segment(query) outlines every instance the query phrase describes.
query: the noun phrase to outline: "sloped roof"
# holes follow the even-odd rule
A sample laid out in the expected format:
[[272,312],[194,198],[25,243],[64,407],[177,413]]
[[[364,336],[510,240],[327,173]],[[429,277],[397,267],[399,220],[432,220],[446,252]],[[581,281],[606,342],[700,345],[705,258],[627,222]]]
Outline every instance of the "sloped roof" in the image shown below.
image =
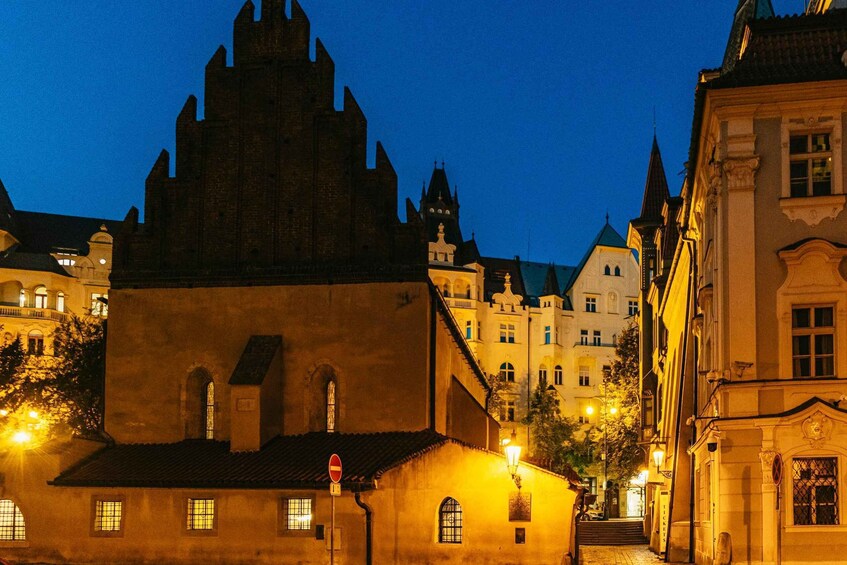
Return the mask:
[[71,276],[56,260],[53,256],[48,253],[33,253],[18,251],[15,247],[4,254],[0,254],[0,269],[11,269],[44,272],[47,272],[67,277]]
[[571,288],[581,273],[595,248],[599,246],[628,249],[626,242],[623,238],[607,221],[593,241],[572,275],[567,284],[567,291]]
[[479,261],[485,269],[484,288],[484,294],[485,300],[491,300],[492,296],[497,293],[503,292],[505,280],[505,274],[509,273],[511,276],[512,293],[516,295],[527,296],[529,295],[525,287],[519,260],[517,258],[511,259],[507,259],[491,257],[481,257]]
[[745,29],[749,22],[756,19],[766,18],[774,16],[774,11],[770,0],[739,0],[734,16],[733,26],[732,26],[725,51],[723,63],[723,68],[728,69],[734,65],[738,58],[744,36]]
[[4,230],[17,238],[17,225],[15,219],[15,210],[7,191],[1,180],[0,183],[0,229]]
[[252,335],[249,340],[229,380],[229,385],[259,385],[263,382],[272,361],[280,347],[283,338],[279,335]]
[[660,223],[662,219],[662,209],[666,200],[670,195],[666,176],[656,136],[654,134],[643,197],[640,220],[643,220]]
[[114,236],[118,231],[121,225],[120,221],[36,212],[16,211],[15,215],[17,222],[18,232],[16,236],[21,243],[21,249],[28,252],[45,253],[54,252],[58,249],[77,250],[80,254],[87,255],[89,251],[88,242],[91,236],[100,231],[101,226],[105,225],[110,235]]
[[444,167],[440,169],[436,166],[433,170],[426,197],[427,202],[436,202],[440,199],[447,205],[453,205],[453,200]]
[[721,75],[707,83],[706,88],[722,88],[847,79],[847,66],[841,61],[847,46],[847,10],[830,10],[821,14],[801,15],[763,19],[754,19],[749,22],[750,36],[749,41],[739,60],[730,66],[724,65]]
[[546,289],[551,267],[555,275],[555,281],[558,285],[558,289],[556,293],[561,296],[565,291],[568,283],[573,275],[575,268],[571,266],[525,261],[521,261],[519,266],[527,295],[537,297],[549,294]]
[[228,443],[203,440],[189,440],[166,444],[128,444],[104,448],[58,476],[51,484],[62,486],[192,488],[322,488],[329,484],[327,461],[333,452],[341,457],[343,465],[342,485],[371,483],[386,471],[448,442],[449,438],[429,430],[413,432],[394,432],[363,434],[348,434],[317,432],[292,436],[277,436],[258,451],[230,453]]

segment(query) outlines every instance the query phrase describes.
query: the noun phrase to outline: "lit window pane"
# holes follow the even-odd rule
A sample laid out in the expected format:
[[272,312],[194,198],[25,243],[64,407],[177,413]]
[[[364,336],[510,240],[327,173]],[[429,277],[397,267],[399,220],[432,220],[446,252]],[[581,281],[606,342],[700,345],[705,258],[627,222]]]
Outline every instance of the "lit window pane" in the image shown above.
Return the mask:
[[187,529],[192,530],[212,530],[214,527],[214,499],[188,499],[187,518]]
[[24,518],[19,508],[10,500],[4,499],[0,501],[0,540],[5,541],[20,541],[26,539]]
[[312,500],[309,498],[291,498],[286,500],[286,528],[289,530],[308,530],[311,528],[312,516]]
[[104,501],[98,500],[95,504],[95,522],[94,527],[95,531],[116,532],[121,530],[122,508],[122,501]]

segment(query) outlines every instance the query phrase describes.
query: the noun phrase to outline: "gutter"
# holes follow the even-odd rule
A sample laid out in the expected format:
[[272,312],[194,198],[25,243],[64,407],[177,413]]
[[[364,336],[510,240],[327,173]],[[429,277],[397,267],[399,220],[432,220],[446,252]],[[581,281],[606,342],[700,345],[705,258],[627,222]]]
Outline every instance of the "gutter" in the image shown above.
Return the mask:
[[365,511],[366,543],[366,548],[365,565],[372,565],[373,545],[373,537],[372,533],[373,529],[373,513],[371,508],[361,500],[361,491],[356,491],[354,498],[357,505]]

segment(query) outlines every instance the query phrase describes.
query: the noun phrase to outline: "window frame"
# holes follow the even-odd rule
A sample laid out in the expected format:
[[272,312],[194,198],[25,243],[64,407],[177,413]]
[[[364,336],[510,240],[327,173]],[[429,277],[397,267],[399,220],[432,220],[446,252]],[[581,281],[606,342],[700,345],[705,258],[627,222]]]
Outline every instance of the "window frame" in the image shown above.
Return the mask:
[[[278,499],[277,535],[284,537],[314,537],[317,523],[316,514],[316,497],[314,493],[310,494],[305,494],[301,492],[292,492],[290,493],[281,493]],[[296,500],[309,500],[311,517],[309,528],[305,529],[288,529],[288,519],[289,501]]]
[[[808,130],[798,129],[789,132],[788,145],[789,173],[789,198],[816,198],[822,196],[832,196],[834,193],[833,165],[834,167],[833,140],[831,131],[827,129],[816,129]],[[828,160],[830,165],[829,170],[829,183],[828,192],[824,194],[815,194],[814,171],[814,161]],[[794,195],[794,185],[791,170],[793,164],[803,162],[806,166],[805,189],[803,195]],[[828,139],[829,150],[824,151],[815,151],[812,138],[817,135],[825,135]],[[796,153],[792,153],[792,140],[801,137],[806,141],[806,151]]]
[[638,305],[638,301],[636,300],[628,299],[628,316],[633,316],[637,315],[639,310]]
[[554,368],[554,385],[559,385],[559,386],[563,385],[563,371],[561,365],[556,365]]
[[[845,529],[843,524],[841,508],[842,504],[842,497],[839,491],[841,487],[839,474],[843,468],[843,458],[841,454],[833,452],[826,453],[815,452],[811,453],[797,453],[787,459],[785,472],[789,479],[784,481],[786,490],[784,498],[789,509],[786,513],[791,515],[787,528],[805,531],[828,529],[833,529],[841,531]],[[835,499],[833,503],[836,523],[828,524],[811,523],[807,524],[797,524],[795,518],[795,508],[796,484],[797,480],[794,476],[795,460],[810,460],[813,459],[835,459],[835,472],[834,476],[835,484]],[[809,513],[816,513],[817,509]]]
[[514,383],[516,378],[514,365],[507,361],[504,361],[500,366],[499,371],[499,375],[501,379],[505,382]]
[[213,379],[209,379],[202,387],[202,396],[201,400],[203,409],[203,438],[207,440],[214,440],[216,428],[216,387]]
[[551,325],[545,325],[544,328],[544,344],[547,345],[551,344],[552,340],[552,329]]
[[511,323],[504,322],[499,324],[500,335],[499,342],[502,343],[508,343],[512,344],[516,343],[515,338],[515,324]]
[[27,343],[26,354],[34,356],[44,356],[45,340],[44,333],[39,330],[32,330],[27,333]]
[[[91,496],[90,533],[90,537],[123,537],[126,526],[126,497],[122,495],[104,495],[96,494]],[[120,516],[118,520],[118,530],[110,530],[98,529],[98,506],[104,503],[116,503],[120,504]]]
[[[463,529],[463,510],[461,505],[458,500],[450,496],[446,496],[440,503],[438,509],[438,523],[437,540],[439,544],[456,545],[460,545],[464,542]],[[455,523],[450,526],[445,526],[445,516],[447,512],[454,516],[458,515],[457,526]],[[445,528],[454,533],[450,537],[454,539],[445,539]],[[446,506],[451,503],[451,508],[448,510]],[[454,532],[458,532],[457,537]]]
[[585,312],[593,313],[597,313],[597,296],[585,296]]
[[[219,507],[217,498],[213,495],[204,493],[196,493],[198,494],[187,495],[183,497],[183,523],[182,530],[185,535],[192,536],[217,536],[218,530],[218,519]],[[212,527],[207,529],[193,528],[191,526],[190,518],[193,514],[190,510],[190,504],[196,500],[212,500]]]
[[[12,505],[12,539],[0,539],[0,547],[13,547],[28,546],[27,527],[27,520],[19,504],[12,498],[0,498],[0,503],[7,501]],[[16,518],[19,513],[22,523],[19,527],[16,523]],[[16,537],[18,530],[22,530],[21,537]]]
[[602,346],[602,335],[601,331],[597,330],[593,330],[592,337],[592,345],[595,346]]
[[[827,302],[814,304],[792,304],[790,310],[791,320],[790,324],[791,338],[791,379],[810,380],[825,378],[834,378],[837,374],[837,328],[836,324],[837,310],[837,304]],[[817,356],[815,352],[817,340],[817,336],[824,336],[831,335],[832,351],[831,355],[825,354],[820,355],[831,356],[832,374],[820,375],[815,374]],[[832,326],[815,326],[815,314],[817,309],[832,309],[831,317],[832,321]],[[795,352],[794,339],[803,336],[809,336],[809,355],[799,355]],[[808,327],[794,327],[794,311],[810,310]],[[809,368],[810,374],[805,376],[796,374],[796,360],[801,357],[807,357],[809,361]]]
[[591,387],[591,375],[590,366],[580,365],[578,371],[578,387]]

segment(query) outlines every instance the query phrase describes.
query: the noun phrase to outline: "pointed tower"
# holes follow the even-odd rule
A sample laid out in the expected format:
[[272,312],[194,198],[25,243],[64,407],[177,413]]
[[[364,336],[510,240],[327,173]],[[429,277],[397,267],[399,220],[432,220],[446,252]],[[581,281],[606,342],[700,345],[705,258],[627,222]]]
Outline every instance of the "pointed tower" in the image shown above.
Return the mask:
[[742,55],[747,42],[747,25],[753,20],[774,17],[774,10],[770,0],[739,0],[724,56],[721,70],[725,72],[731,70]]
[[459,224],[459,208],[457,192],[451,193],[450,187],[443,163],[440,169],[436,163],[434,167],[428,187],[422,193],[420,204],[419,213],[425,225],[427,239],[431,247],[434,242],[438,242],[441,235],[446,244],[455,246],[457,253],[456,261],[459,265],[463,259],[461,251],[465,244]]

